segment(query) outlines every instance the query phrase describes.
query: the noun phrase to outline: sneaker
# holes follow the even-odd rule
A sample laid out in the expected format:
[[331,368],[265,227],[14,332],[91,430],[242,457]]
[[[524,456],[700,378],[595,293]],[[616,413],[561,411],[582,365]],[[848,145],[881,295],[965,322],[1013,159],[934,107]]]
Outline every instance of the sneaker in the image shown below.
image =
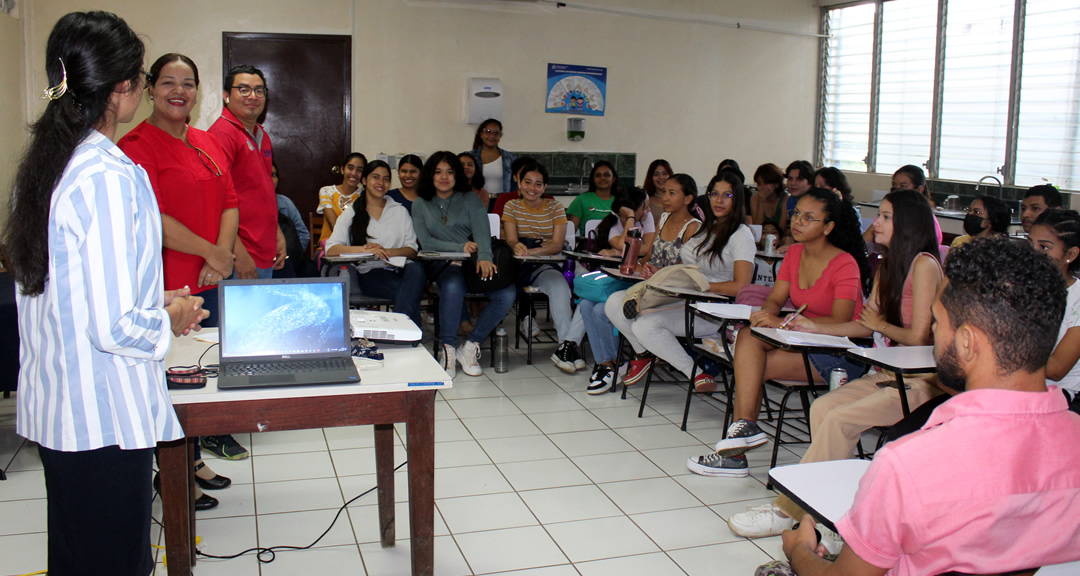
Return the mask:
[[456,351],[457,360],[460,362],[463,371],[470,376],[478,376],[482,375],[482,369],[478,362],[481,355],[480,347],[479,343],[466,340]]
[[629,369],[622,382],[628,386],[633,385],[642,380],[648,374],[651,363],[653,359],[649,358],[640,358],[629,362]]
[[572,341],[564,341],[559,346],[555,353],[550,358],[558,368],[564,372],[571,374],[575,373],[579,369],[576,364],[578,361],[582,364],[581,368],[584,368],[584,363],[580,356],[576,343]]
[[610,391],[615,385],[615,371],[606,365],[602,364],[598,364],[594,369],[592,374],[589,379],[589,384],[587,388],[587,393],[591,395],[597,395]]
[[715,450],[725,456],[737,456],[768,442],[768,437],[758,426],[755,421],[739,420],[730,425],[727,432],[727,437],[719,441],[715,446]]
[[[525,318],[520,321],[519,332],[524,335],[529,339],[535,338],[540,335],[540,331],[537,320],[533,315],[529,317]],[[531,318],[531,332],[529,329],[529,322]]]
[[710,374],[702,373],[695,377],[694,382],[695,392],[700,393],[708,393],[715,392],[718,388],[714,379]]
[[446,372],[452,381],[456,376],[456,351],[453,346],[446,344],[441,345],[442,350],[437,359],[440,363],[441,368]]
[[784,531],[792,528],[795,519],[783,515],[779,507],[772,505],[750,507],[746,512],[735,514],[728,519],[727,523],[732,532],[740,536],[748,538],[759,538],[779,535]]
[[222,436],[205,436],[201,438],[200,443],[201,448],[216,455],[220,458],[230,460],[239,460],[247,458],[250,453],[242,446],[230,435],[224,435]]
[[749,475],[746,457],[725,457],[716,452],[706,455],[688,459],[687,466],[690,471],[704,476],[721,477],[745,477]]

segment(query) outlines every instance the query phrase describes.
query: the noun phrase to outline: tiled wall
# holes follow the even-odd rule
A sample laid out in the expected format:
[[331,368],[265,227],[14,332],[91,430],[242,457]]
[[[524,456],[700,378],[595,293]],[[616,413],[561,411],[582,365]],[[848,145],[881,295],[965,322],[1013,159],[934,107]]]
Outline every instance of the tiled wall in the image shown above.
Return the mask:
[[[548,169],[550,179],[548,184],[567,184],[579,182],[584,165],[584,158],[588,158],[590,162],[588,170],[592,170],[591,164],[601,160],[605,160],[615,165],[620,179],[620,186],[632,185],[636,180],[636,153],[594,152],[532,152],[512,151],[515,156],[527,155],[535,158]],[[587,181],[588,171],[584,173]]]

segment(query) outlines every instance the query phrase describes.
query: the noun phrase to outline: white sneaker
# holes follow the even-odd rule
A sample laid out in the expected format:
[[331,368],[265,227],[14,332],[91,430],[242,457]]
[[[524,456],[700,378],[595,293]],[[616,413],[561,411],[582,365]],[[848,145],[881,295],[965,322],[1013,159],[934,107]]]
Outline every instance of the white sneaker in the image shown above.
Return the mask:
[[478,362],[481,355],[480,347],[479,343],[466,340],[456,351],[457,360],[460,362],[463,371],[470,376],[478,376],[482,375],[482,369]]
[[453,346],[445,344],[442,344],[442,353],[436,358],[440,361],[440,365],[452,381],[456,376],[456,352]]
[[[540,335],[540,329],[535,316],[534,316],[521,319],[519,330],[521,334],[526,335],[526,337],[530,339],[535,338]],[[529,324],[530,318],[532,328],[530,332],[529,328]]]
[[779,535],[785,530],[790,529],[794,524],[794,519],[784,516],[779,507],[772,505],[750,507],[747,512],[735,514],[727,521],[729,528],[737,535],[748,538],[758,538]]

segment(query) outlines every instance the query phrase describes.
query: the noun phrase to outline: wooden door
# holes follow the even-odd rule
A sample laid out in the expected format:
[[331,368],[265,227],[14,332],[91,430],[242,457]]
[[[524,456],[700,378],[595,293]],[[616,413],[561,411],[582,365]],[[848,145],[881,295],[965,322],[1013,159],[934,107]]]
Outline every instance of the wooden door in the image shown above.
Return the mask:
[[346,35],[314,35],[223,32],[223,77],[232,66],[245,64],[254,66],[265,73],[268,95],[263,124],[272,141],[275,160],[281,173],[278,192],[291,198],[305,219],[317,207],[319,187],[341,183],[341,176],[331,172],[332,167],[339,165],[351,149],[351,37]]

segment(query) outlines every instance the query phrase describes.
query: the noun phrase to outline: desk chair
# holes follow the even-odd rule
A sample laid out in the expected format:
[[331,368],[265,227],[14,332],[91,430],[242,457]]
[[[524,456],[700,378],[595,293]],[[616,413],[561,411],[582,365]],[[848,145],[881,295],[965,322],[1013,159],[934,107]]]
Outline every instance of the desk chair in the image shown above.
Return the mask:
[[313,212],[309,212],[308,224],[310,236],[309,247],[309,259],[314,261],[316,252],[324,223],[324,217],[321,215]]
[[583,231],[584,232],[583,237],[589,237],[590,233],[594,233],[602,220],[590,220],[584,224]]

